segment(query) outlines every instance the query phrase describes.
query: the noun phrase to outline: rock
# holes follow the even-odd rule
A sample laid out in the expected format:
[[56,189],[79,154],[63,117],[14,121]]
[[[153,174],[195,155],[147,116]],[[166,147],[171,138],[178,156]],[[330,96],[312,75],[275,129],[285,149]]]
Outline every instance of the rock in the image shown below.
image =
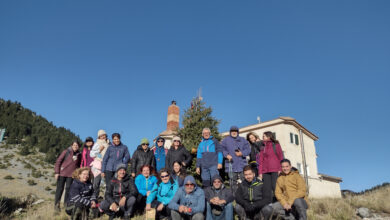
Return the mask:
[[38,199],[39,198],[35,195],[33,194],[29,194],[26,196],[21,198],[21,202],[26,204],[29,205],[30,205]]
[[361,207],[357,209],[357,215],[363,218],[369,218],[371,215],[369,209],[364,207]]
[[22,208],[18,208],[14,213],[15,215],[19,215],[22,211],[23,209]]
[[44,202],[46,200],[40,199],[31,204],[33,205],[37,205]]

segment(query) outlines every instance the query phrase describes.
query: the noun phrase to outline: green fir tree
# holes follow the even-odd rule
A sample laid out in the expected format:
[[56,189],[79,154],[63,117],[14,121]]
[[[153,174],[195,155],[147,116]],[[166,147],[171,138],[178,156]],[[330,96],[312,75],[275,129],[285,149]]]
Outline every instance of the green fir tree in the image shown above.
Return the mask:
[[193,156],[193,161],[190,169],[192,173],[195,173],[196,158],[196,154],[197,148],[202,138],[202,129],[208,127],[211,131],[211,135],[220,141],[221,138],[218,131],[218,124],[221,122],[212,116],[212,107],[206,107],[204,102],[199,97],[192,100],[191,107],[185,110],[182,122],[183,127],[178,130],[178,134],[181,138],[183,144],[186,148]]

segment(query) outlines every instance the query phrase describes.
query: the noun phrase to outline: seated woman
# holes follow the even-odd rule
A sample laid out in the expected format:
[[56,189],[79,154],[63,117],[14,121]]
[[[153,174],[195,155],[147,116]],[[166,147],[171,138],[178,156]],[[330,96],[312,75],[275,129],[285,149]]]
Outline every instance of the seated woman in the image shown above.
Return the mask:
[[139,193],[137,199],[137,207],[139,207],[139,209],[143,211],[144,208],[146,204],[146,199],[149,195],[154,186],[157,182],[157,180],[156,176],[150,174],[152,173],[154,174],[154,171],[152,167],[148,165],[145,165],[141,167],[140,172],[141,172],[135,179],[135,184]]
[[[152,208],[156,208],[156,215],[155,219],[160,219],[169,218],[171,214],[168,205],[171,200],[174,196],[179,187],[177,182],[170,176],[168,169],[162,168],[160,171],[160,179],[154,186],[146,201],[146,209],[148,212]],[[157,200],[154,199],[157,197]]]
[[[69,195],[69,199],[67,202],[66,214],[71,215],[71,219],[87,219],[90,208],[96,208],[96,204],[97,202],[94,193],[92,184],[90,180],[90,170],[87,166],[83,168],[79,168],[74,171],[72,176],[74,180],[70,188]],[[91,214],[92,216],[92,211]]]
[[182,187],[184,182],[184,180],[186,176],[186,172],[184,168],[182,166],[180,162],[176,161],[173,164],[173,171],[172,175],[171,175],[174,180],[178,183],[179,187]]
[[136,199],[138,193],[136,188],[130,178],[126,173],[126,168],[127,168],[125,164],[119,164],[116,170],[117,178],[112,179],[107,185],[107,189],[105,195],[105,200],[101,202],[100,207],[102,211],[104,211],[112,220],[119,211],[124,212],[124,220],[130,220],[130,218]]

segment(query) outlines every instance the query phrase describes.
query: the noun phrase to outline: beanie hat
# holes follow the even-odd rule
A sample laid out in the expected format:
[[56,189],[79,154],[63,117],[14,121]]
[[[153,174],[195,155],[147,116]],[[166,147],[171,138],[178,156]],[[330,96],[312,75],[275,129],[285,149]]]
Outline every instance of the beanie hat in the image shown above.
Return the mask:
[[93,142],[93,138],[91,137],[87,137],[85,140],[85,142]]
[[119,163],[121,164],[118,164],[116,168],[116,172],[117,172],[121,169],[125,169],[126,171],[126,167],[127,168],[125,164]]
[[101,129],[101,130],[98,131],[98,138],[102,135],[107,135],[106,131]]
[[144,144],[149,144],[149,142],[147,138],[142,138],[141,141],[141,145]]
[[231,126],[230,128],[230,132],[233,131],[237,131],[238,133],[239,129],[237,126]]
[[181,141],[180,137],[176,136],[175,136],[172,141],[174,142],[176,140],[180,142],[181,142]]

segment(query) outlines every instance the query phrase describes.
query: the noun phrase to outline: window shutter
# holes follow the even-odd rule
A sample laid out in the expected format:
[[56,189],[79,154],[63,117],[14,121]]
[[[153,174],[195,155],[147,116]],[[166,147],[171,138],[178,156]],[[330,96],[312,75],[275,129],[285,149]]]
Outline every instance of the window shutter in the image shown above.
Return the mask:
[[293,143],[294,143],[294,138],[293,133],[290,133],[290,142]]
[[298,135],[295,135],[295,144],[298,145],[299,145],[299,142]]

